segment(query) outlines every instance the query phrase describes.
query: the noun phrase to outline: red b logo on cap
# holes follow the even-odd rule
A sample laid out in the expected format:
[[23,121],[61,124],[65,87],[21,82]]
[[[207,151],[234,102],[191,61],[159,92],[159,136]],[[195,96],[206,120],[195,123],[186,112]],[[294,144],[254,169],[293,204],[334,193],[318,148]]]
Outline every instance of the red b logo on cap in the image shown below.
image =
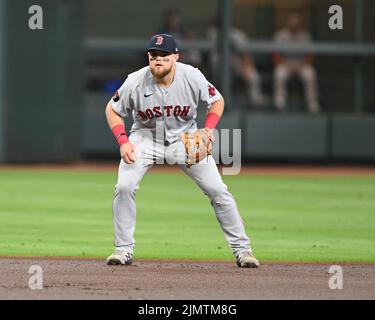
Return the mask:
[[154,44],[158,45],[162,45],[163,41],[163,37],[162,36],[158,36],[157,39],[156,43]]

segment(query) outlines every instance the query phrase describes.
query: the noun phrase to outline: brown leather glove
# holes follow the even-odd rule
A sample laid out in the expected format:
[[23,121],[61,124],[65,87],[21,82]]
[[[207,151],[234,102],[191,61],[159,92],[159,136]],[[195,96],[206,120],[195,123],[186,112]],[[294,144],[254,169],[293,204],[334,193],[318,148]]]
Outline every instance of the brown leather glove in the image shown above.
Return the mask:
[[213,137],[212,132],[208,129],[199,129],[194,132],[186,132],[182,133],[182,140],[185,146],[186,156],[186,163],[188,168],[204,159],[211,154],[213,142]]

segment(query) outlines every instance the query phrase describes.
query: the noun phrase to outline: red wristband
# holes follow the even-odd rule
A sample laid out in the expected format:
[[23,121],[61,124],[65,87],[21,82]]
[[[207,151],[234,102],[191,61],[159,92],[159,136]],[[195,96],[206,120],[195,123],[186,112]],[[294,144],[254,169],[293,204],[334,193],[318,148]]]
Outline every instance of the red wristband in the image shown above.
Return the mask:
[[212,113],[208,113],[206,119],[205,123],[205,127],[210,129],[214,129],[217,125],[220,119],[220,116],[214,112],[210,112]]
[[126,134],[125,127],[124,125],[120,124],[121,125],[116,125],[116,126],[112,128],[112,132],[116,139],[119,145],[120,146],[124,144],[129,141],[129,140]]

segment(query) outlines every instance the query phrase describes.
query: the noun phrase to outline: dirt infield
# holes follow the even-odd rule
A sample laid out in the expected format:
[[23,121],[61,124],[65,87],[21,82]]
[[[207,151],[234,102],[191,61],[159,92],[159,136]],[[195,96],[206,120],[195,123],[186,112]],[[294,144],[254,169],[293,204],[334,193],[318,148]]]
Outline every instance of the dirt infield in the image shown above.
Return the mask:
[[[240,269],[232,262],[147,261],[140,260],[134,262],[133,266],[107,266],[103,260],[85,260],[58,258],[0,258],[0,299],[119,299],[132,300],[136,299],[173,300],[208,300],[293,299],[375,299],[375,265],[343,264],[343,289],[333,290],[329,288],[329,279],[334,275],[328,273],[330,265],[326,264],[277,264],[271,263],[262,265],[259,269]],[[28,273],[31,265],[39,265],[43,271],[43,290],[30,290],[29,285],[29,278],[34,275]]]

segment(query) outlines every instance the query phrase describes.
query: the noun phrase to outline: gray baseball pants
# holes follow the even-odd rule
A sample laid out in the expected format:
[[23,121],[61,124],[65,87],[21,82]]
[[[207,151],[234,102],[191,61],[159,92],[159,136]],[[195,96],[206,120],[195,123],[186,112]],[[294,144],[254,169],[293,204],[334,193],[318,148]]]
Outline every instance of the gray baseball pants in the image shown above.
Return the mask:
[[236,202],[226,186],[223,182],[213,157],[209,156],[197,164],[187,169],[185,162],[185,150],[181,139],[166,147],[163,140],[158,142],[153,139],[134,132],[130,135],[129,139],[135,145],[135,153],[136,159],[135,163],[130,165],[121,160],[118,172],[118,180],[115,189],[115,194],[113,202],[113,219],[115,235],[114,243],[117,249],[125,250],[129,252],[133,253],[135,242],[134,237],[136,221],[136,202],[135,200],[136,192],[143,177],[148,170],[156,163],[160,163],[177,164],[188,176],[192,178],[201,189],[209,198],[217,219],[223,231],[226,240],[235,256],[244,251],[251,251],[250,240],[245,231],[242,219],[237,208]]

